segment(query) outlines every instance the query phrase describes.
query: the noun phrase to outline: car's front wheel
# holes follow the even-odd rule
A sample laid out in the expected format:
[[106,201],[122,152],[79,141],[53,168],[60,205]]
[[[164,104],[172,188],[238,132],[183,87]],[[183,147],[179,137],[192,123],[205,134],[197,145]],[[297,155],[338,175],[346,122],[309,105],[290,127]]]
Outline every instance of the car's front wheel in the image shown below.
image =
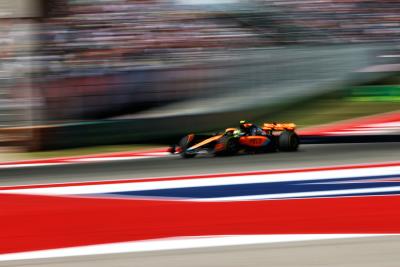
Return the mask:
[[190,135],[188,135],[182,138],[179,143],[179,146],[182,151],[181,154],[182,158],[192,158],[196,156],[196,153],[191,153],[186,150],[191,147],[194,143],[194,135],[192,134]]

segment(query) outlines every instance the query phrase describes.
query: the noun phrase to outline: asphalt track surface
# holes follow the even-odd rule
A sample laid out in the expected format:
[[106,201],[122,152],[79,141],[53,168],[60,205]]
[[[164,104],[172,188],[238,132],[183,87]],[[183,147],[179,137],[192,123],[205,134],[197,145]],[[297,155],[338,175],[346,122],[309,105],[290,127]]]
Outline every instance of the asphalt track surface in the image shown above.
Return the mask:
[[[396,161],[400,160],[400,143],[372,143],[370,144],[341,144],[319,145],[304,145],[297,153],[282,153],[247,155],[217,158],[206,156],[187,160],[174,156],[158,158],[72,165],[67,165],[0,170],[0,186],[15,185],[105,180],[112,180],[136,178],[229,172],[235,172],[280,169],[290,169],[322,166],[347,165]],[[284,243],[274,244],[179,250],[139,253],[116,254],[97,256],[71,257],[39,260],[6,262],[0,263],[0,266],[42,266],[46,267],[87,266],[150,266],[176,267],[183,266],[292,266],[300,267],[305,266],[368,266],[399,266],[400,258],[400,237],[376,237],[372,238],[361,238]]]
[[71,165],[65,165],[38,167],[29,167],[9,169],[0,169],[0,186],[54,183],[128,179],[152,177],[205,174],[284,169],[290,169],[325,166],[330,166],[387,162],[400,160],[400,142],[398,143],[379,143],[345,144],[307,145],[303,145],[298,152],[279,152],[266,154],[240,155],[229,157],[215,157],[204,155],[191,159],[183,159],[176,155],[172,155],[160,158],[140,159],[93,163],[86,163]]

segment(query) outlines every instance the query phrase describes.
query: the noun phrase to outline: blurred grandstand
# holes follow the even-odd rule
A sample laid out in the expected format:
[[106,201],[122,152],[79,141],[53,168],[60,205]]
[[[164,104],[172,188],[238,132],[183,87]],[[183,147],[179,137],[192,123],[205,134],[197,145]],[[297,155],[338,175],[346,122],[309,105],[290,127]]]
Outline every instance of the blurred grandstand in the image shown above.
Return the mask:
[[[284,68],[291,59],[284,57],[286,49],[298,46],[302,49],[286,53],[293,56],[291,60],[316,66],[305,70],[312,73],[342,69],[343,73],[316,76],[291,78],[285,77],[301,87],[301,79],[328,81],[336,76],[343,80],[347,73],[375,63],[374,58],[380,49],[396,47],[400,37],[400,2],[385,0],[378,1],[364,0],[298,0],[294,1],[276,0],[207,1],[133,0],[88,1],[84,0],[47,0],[26,2],[18,7],[8,6],[9,12],[0,15],[0,59],[0,96],[0,127],[39,125],[102,119],[134,117],[138,112],[183,101],[205,99],[219,95],[233,99],[230,104],[235,103],[240,96],[240,91],[253,89],[248,106],[260,97],[260,92],[274,93],[266,89],[271,80],[282,79],[283,72],[293,73],[305,67],[299,63],[297,67]],[[259,72],[255,71],[248,80],[247,65],[256,65]],[[325,63],[317,62],[316,58],[324,59],[333,69],[320,68]],[[345,45],[351,45],[346,53],[333,53],[342,49]],[[354,66],[347,61],[349,53],[353,54]],[[35,6],[42,11],[38,13],[29,12]],[[28,11],[21,12],[20,6],[24,6]],[[303,91],[297,95],[311,96]],[[363,50],[360,54],[351,52]],[[264,76],[263,71],[271,75]]]

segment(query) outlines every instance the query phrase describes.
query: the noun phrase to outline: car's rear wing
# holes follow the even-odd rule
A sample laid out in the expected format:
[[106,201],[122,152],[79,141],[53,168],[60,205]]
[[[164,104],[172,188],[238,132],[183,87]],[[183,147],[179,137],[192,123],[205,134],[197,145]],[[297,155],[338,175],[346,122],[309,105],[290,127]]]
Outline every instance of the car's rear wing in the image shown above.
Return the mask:
[[283,130],[294,131],[296,128],[296,124],[292,123],[264,123],[262,127],[263,130],[270,131],[285,131]]

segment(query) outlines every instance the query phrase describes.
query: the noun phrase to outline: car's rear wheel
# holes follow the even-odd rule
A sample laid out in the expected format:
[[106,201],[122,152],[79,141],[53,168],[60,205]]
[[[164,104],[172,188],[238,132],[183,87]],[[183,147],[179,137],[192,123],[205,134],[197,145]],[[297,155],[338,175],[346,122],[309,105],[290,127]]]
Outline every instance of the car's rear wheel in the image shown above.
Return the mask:
[[192,158],[196,156],[196,153],[191,153],[186,150],[191,147],[194,143],[194,135],[187,135],[181,139],[179,143],[179,147],[180,147],[182,151],[180,155],[181,155],[182,158]]
[[279,150],[282,151],[288,152],[297,151],[299,146],[300,142],[298,135],[295,132],[291,131],[283,131],[280,135],[278,141]]

